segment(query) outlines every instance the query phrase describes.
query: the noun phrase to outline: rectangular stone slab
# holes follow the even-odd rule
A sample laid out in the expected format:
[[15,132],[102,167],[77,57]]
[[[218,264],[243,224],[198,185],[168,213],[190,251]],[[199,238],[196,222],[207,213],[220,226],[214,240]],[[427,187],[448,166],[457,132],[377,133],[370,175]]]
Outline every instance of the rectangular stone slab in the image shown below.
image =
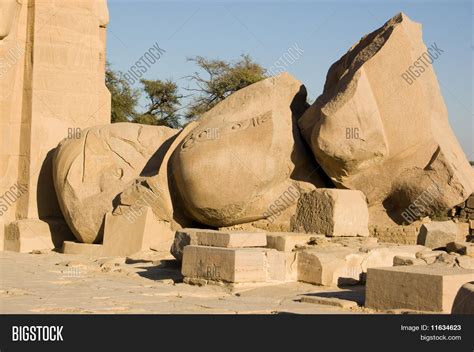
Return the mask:
[[267,244],[267,240],[266,233],[262,232],[232,232],[212,231],[202,230],[196,232],[198,245],[208,246],[230,248],[255,247],[265,247]]
[[474,280],[474,270],[470,270],[459,268],[453,268],[434,265],[429,265],[425,266],[407,266],[387,268],[369,268],[367,275],[366,298],[365,307],[384,310],[393,309],[409,309],[425,311],[441,312],[450,313],[456,295],[460,288],[466,283]]
[[308,243],[312,237],[317,236],[314,234],[299,233],[289,232],[272,232],[266,234],[267,248],[272,248],[281,251],[285,252],[292,251],[296,245],[304,245]]
[[141,213],[134,221],[130,221],[126,216],[107,214],[105,218],[104,237],[103,243],[104,247],[104,255],[111,256],[126,256],[144,250],[148,250],[152,248],[156,250],[169,250],[173,240],[173,233],[165,222],[156,219],[150,207],[142,208]]
[[181,261],[184,247],[188,245],[202,245],[206,246],[230,248],[249,247],[265,247],[267,243],[266,233],[262,232],[233,232],[212,230],[208,229],[186,228],[176,231],[172,245],[171,250],[172,255],[178,260]]
[[60,248],[64,240],[73,240],[74,236],[64,222],[59,220],[51,220],[45,221],[37,219],[24,219],[12,222],[5,226],[4,231],[4,250],[26,253],[37,250]]
[[64,241],[63,245],[61,249],[61,253],[68,254],[75,254],[93,256],[102,256],[104,252],[104,246],[100,244],[96,244],[80,243],[69,241]]
[[182,267],[182,274],[186,277],[207,279],[208,280],[236,283],[260,282],[273,281],[284,281],[286,273],[285,262],[285,256],[278,252],[273,250],[262,248],[227,248],[193,245],[189,245],[184,248]]

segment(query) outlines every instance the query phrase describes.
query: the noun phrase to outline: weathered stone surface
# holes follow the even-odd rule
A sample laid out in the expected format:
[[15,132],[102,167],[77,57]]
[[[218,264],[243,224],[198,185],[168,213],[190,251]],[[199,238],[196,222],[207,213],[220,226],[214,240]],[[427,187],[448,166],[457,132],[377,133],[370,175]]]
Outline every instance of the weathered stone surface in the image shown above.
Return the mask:
[[375,237],[381,242],[396,243],[401,244],[412,245],[416,244],[421,224],[417,223],[415,224],[411,224],[407,226],[393,224],[388,226],[379,225],[375,225],[369,226],[370,235]]
[[326,297],[311,295],[305,295],[301,297],[301,302],[308,303],[333,306],[342,308],[346,309],[350,309],[357,308],[358,306],[357,302],[353,301],[347,300],[331,297]]
[[96,244],[80,243],[69,241],[64,241],[61,249],[61,253],[68,254],[75,254],[91,256],[96,257],[104,255],[104,246],[100,244]]
[[232,248],[255,247],[265,247],[267,244],[266,234],[261,232],[229,232],[206,230],[201,230],[196,232],[198,245],[217,247]]
[[5,217],[7,223],[18,219],[57,218],[62,216],[54,190],[51,167],[52,151],[64,137],[75,138],[82,128],[110,122],[110,94],[105,85],[105,38],[108,19],[107,4],[105,0],[88,0],[68,2],[60,1],[22,1],[2,0],[0,19],[0,65],[2,72],[0,76],[0,180],[0,189],[4,190],[19,182],[28,187],[29,194],[9,208]]
[[449,125],[447,110],[432,66],[428,64],[421,76],[416,79],[407,75],[407,70],[427,49],[422,40],[421,26],[413,22],[404,14],[398,14],[377,30],[365,36],[356,44],[329,69],[323,93],[299,120],[300,131],[310,146],[318,162],[337,187],[363,191],[368,199],[369,207],[382,206],[397,223],[410,222],[437,211],[444,211],[464,201],[474,191],[474,172]]
[[474,243],[468,242],[451,242],[446,245],[446,248],[447,252],[453,252],[458,253],[462,255],[466,255],[474,257]]
[[298,251],[298,281],[302,281],[320,285],[338,285],[353,284],[365,281],[365,274],[369,268],[378,267],[390,267],[394,265],[394,258],[398,256],[411,258],[416,263],[416,253],[426,247],[414,245],[371,245],[358,248],[350,247],[344,247],[333,244],[330,246],[316,246],[311,249],[306,249],[302,251]]
[[308,244],[315,235],[313,234],[302,233],[286,232],[270,232],[266,234],[267,243],[267,247],[270,248],[285,252],[290,252],[298,245],[304,245]]
[[296,121],[306,109],[306,92],[302,83],[285,73],[261,81],[242,89],[231,95],[202,116],[197,124],[175,150],[170,160],[173,171],[171,186],[180,194],[181,204],[193,219],[209,226],[221,227],[273,217],[275,222],[288,221],[292,209],[300,193],[323,185],[317,171],[316,166],[299,135]]
[[24,219],[11,222],[5,227],[4,241],[4,249],[9,251],[24,252],[28,253],[34,250],[38,250],[60,248],[64,240],[72,240],[74,237],[65,223],[61,220],[49,220],[48,222],[36,219]]
[[396,255],[393,260],[393,266],[415,265],[425,265],[427,264],[424,260],[411,257]]
[[179,230],[175,232],[175,236],[171,247],[170,252],[178,261],[182,261],[183,251],[186,246],[191,245],[198,245],[197,236],[195,235],[196,231],[201,229],[186,228],[186,229]]
[[471,194],[467,200],[466,202],[466,206],[469,208],[474,208],[474,194]]
[[[162,126],[149,126],[130,123],[118,123],[110,125],[91,128],[83,131],[80,138],[63,140],[59,146],[54,159],[54,182],[60,205],[65,218],[78,240],[87,243],[100,242],[103,234],[101,230],[105,214],[113,210],[113,201],[135,178],[152,173],[159,168],[164,151],[159,148],[178,131]],[[156,195],[157,203],[160,198]]]
[[462,286],[457,293],[452,307],[451,314],[474,314],[474,282],[470,282]]
[[297,280],[318,285],[332,286],[357,283],[360,279],[360,275],[362,274],[362,270],[360,266],[361,258],[353,255],[357,251],[344,247],[330,248],[305,250],[298,253],[298,261],[297,265],[298,269]]
[[450,221],[443,222],[433,222],[422,225],[418,237],[418,244],[420,244],[433,249],[441,248],[445,248],[448,243],[455,241],[457,237],[459,232],[458,227],[454,222]]
[[473,269],[474,271],[474,258],[473,258],[469,256],[457,256],[455,260],[459,267],[467,269]]
[[367,273],[366,298],[365,305],[370,308],[379,309],[410,309],[426,311],[445,312],[451,312],[454,300],[460,288],[467,282],[474,280],[474,270],[468,270],[460,268],[452,268],[435,265],[424,265],[419,266],[400,266],[389,268],[370,268]]
[[171,247],[171,253],[177,260],[181,261],[184,247],[188,245],[196,245],[220,247],[230,248],[249,247],[265,247],[267,244],[266,234],[262,232],[224,231],[206,229],[187,228],[176,231],[173,243]]
[[431,264],[435,262],[437,259],[437,257],[441,255],[447,253],[443,251],[432,251],[428,249],[426,249],[416,253],[416,258],[424,260],[427,264]]
[[359,191],[350,190],[328,189],[318,189],[308,193],[302,194],[298,201],[296,212],[292,219],[291,224],[293,230],[304,232],[321,233],[327,236],[369,236],[368,223],[369,216],[367,206],[366,199],[363,193]]
[[175,232],[171,230],[168,222],[156,218],[150,207],[143,207],[140,212],[133,217],[128,217],[124,215],[115,215],[107,213],[105,219],[103,247],[104,246],[104,255],[115,256],[126,256],[143,250],[147,250],[152,247],[156,250],[166,251],[171,247]]
[[192,245],[188,245],[183,250],[182,274],[186,277],[199,278],[216,281],[221,281],[233,283],[258,282],[264,282],[272,280],[281,280],[285,275],[285,270],[284,255],[280,252],[274,250],[261,248],[224,248]]
[[416,253],[420,251],[426,247],[415,245],[380,245],[377,247],[367,248],[365,251],[363,247],[359,251],[362,253],[357,254],[361,259],[360,265],[362,272],[366,273],[369,268],[380,267],[390,267],[393,265],[395,256],[409,257],[415,259],[416,257]]

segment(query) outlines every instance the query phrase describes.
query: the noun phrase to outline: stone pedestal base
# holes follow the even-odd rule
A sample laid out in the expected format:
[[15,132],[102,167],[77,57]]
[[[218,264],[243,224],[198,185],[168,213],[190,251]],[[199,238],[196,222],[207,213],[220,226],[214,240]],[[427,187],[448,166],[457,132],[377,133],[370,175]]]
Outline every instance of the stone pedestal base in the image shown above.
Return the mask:
[[148,207],[138,216],[133,218],[125,215],[113,215],[109,212],[106,216],[105,222],[103,246],[104,246],[104,255],[109,256],[126,256],[144,250],[169,251],[174,238],[174,233],[167,222],[156,219],[150,207]]
[[[34,219],[25,219],[11,222],[5,226],[1,226],[3,230],[0,230],[0,240],[3,236],[2,249],[4,250],[28,253],[34,250],[39,250],[60,248],[65,240],[73,240],[74,236],[63,219],[48,219],[44,220]],[[1,231],[5,233],[1,237]]]

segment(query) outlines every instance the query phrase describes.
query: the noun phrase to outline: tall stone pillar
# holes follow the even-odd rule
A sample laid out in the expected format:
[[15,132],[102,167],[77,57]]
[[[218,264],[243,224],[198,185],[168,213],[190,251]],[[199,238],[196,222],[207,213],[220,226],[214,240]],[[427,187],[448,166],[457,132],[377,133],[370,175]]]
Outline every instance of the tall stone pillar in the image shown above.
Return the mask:
[[[1,0],[0,5],[0,209],[0,227],[5,224],[5,249],[29,251],[26,238],[22,243],[23,232],[28,231],[27,237],[43,237],[46,248],[59,243],[62,234],[69,231],[63,221],[53,186],[51,157],[55,148],[63,138],[76,138],[82,129],[91,126],[110,123],[110,95],[105,86],[105,45],[108,14],[106,0]],[[46,226],[37,222],[46,222]]]

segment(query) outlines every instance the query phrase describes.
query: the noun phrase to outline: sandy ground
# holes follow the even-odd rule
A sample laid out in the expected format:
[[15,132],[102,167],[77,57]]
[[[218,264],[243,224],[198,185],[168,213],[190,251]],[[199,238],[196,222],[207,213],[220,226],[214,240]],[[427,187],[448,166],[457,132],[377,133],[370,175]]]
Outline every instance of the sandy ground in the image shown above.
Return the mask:
[[314,314],[367,313],[371,311],[358,307],[349,309],[319,304],[299,302],[302,295],[317,295],[327,297],[336,297],[363,302],[364,289],[361,285],[343,289],[322,287],[301,283],[292,283],[265,285],[247,285],[232,287],[221,285],[211,285],[199,286],[185,284],[175,261],[166,253],[150,252],[127,258],[95,258],[78,255],[68,255],[51,252],[28,254],[9,252],[0,252],[0,313],[91,313],[180,314],[276,314],[281,313]]

